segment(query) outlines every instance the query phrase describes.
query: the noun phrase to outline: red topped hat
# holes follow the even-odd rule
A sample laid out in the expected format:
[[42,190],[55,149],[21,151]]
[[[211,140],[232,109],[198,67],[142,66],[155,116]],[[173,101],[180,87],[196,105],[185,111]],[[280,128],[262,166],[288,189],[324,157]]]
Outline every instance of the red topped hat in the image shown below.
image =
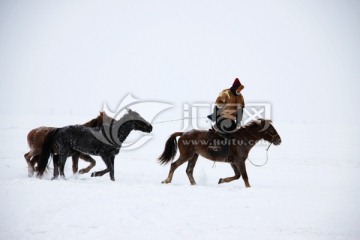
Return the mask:
[[233,83],[233,84],[231,88],[236,89],[241,86],[240,80],[237,78],[236,78]]

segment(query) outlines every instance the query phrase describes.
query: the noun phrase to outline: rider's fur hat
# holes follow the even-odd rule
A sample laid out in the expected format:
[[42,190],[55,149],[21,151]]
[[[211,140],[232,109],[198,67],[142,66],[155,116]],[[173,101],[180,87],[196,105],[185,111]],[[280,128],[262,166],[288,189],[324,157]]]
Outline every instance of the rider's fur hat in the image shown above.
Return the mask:
[[238,94],[236,92],[237,89],[241,86],[243,85],[241,84],[239,79],[237,78],[236,78],[233,83],[232,87],[230,89],[233,94],[237,96]]
[[236,78],[233,83],[233,84],[231,88],[237,89],[237,88],[241,86],[240,80],[237,78]]

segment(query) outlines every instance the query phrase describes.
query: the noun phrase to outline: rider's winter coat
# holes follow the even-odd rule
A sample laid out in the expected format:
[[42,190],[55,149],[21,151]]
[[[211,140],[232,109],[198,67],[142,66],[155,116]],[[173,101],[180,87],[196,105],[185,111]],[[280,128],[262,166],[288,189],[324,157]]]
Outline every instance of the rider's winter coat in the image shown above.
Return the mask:
[[237,115],[237,109],[245,107],[244,99],[241,93],[236,95],[230,90],[232,89],[226,89],[222,91],[221,91],[217,99],[216,100],[216,106],[221,109],[221,116],[228,119],[235,120]]

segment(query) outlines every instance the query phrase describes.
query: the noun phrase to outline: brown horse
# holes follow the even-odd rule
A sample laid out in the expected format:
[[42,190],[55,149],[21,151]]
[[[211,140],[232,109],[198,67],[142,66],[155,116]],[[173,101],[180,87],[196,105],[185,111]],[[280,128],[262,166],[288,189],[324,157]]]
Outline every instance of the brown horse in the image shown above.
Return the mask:
[[[223,141],[210,138],[207,131],[193,130],[186,132],[176,132],[172,134],[166,142],[164,151],[159,158],[159,163],[164,164],[168,163],[175,157],[178,147],[180,152],[180,156],[176,161],[172,163],[168,176],[162,183],[170,183],[175,171],[179,166],[188,161],[186,172],[191,184],[195,185],[196,183],[193,176],[193,170],[199,155],[203,156],[204,158],[219,162],[225,162],[230,163],[235,173],[234,177],[221,178],[218,183],[220,184],[230,182],[239,179],[242,175],[246,187],[250,187],[246,170],[245,162],[251,149],[256,143],[262,139],[278,146],[281,142],[281,138],[273,126],[270,120],[259,119],[261,120],[253,121],[248,125],[240,129],[234,133],[232,133],[232,138],[227,141]],[[226,144],[230,145],[230,154],[225,157],[213,157],[210,153],[210,145],[216,142],[222,144],[226,143]],[[180,136],[178,143],[177,145],[176,137]]]
[[[40,127],[32,130],[28,133],[27,138],[28,144],[30,148],[30,151],[24,155],[25,158],[28,165],[28,176],[31,177],[33,176],[35,171],[37,171],[35,164],[38,164],[40,155],[42,150],[43,143],[50,132],[57,128],[51,127]],[[81,174],[89,172],[96,164],[95,160],[89,155],[78,153],[76,153],[72,158],[73,163],[72,168],[74,174],[78,172],[78,163],[79,157],[85,161],[91,163],[88,167],[80,170],[79,173]],[[99,116],[82,125],[88,127],[100,127],[104,123],[110,123],[113,119],[104,112],[100,112]]]

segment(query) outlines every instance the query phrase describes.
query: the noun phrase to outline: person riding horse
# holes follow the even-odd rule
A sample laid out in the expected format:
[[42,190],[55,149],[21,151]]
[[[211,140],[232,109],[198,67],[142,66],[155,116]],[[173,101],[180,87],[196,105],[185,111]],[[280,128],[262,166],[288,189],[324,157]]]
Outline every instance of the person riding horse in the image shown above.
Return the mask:
[[[232,133],[237,131],[241,127],[241,123],[243,114],[243,108],[245,107],[244,98],[241,92],[244,88],[239,79],[237,77],[233,83],[232,87],[228,89],[222,90],[216,100],[214,109],[212,114],[207,117],[212,121],[215,122],[214,127],[216,131],[222,138],[226,140],[231,138]],[[228,143],[224,145],[220,151],[210,150],[210,153],[215,156],[221,156],[226,155],[229,149]]]

